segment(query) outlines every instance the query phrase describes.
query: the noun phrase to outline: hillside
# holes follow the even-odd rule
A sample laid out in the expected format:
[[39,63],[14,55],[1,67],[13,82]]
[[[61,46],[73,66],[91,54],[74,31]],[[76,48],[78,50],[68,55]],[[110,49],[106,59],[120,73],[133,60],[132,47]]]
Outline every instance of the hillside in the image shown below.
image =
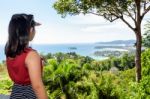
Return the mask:
[[115,41],[105,42],[96,42],[96,44],[120,44],[131,45],[135,45],[133,44],[137,41],[133,40],[113,40]]

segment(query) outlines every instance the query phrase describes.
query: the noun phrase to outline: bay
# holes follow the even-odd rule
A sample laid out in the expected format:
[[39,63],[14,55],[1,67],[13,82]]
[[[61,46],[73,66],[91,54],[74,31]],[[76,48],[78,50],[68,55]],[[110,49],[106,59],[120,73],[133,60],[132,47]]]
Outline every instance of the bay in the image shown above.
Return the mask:
[[[84,56],[88,56],[93,58],[97,60],[100,60],[108,58],[106,57],[98,56],[94,56],[93,53],[99,49],[95,49],[95,46],[105,46],[104,44],[102,45],[94,43],[87,43],[83,44],[83,43],[81,44],[30,44],[31,47],[39,52],[39,53],[44,54],[51,53],[53,54],[59,52],[67,53],[70,52],[75,52],[80,55]],[[4,46],[4,45],[0,45],[0,61],[1,63],[4,59],[5,61]],[[114,46],[116,46],[115,44]]]

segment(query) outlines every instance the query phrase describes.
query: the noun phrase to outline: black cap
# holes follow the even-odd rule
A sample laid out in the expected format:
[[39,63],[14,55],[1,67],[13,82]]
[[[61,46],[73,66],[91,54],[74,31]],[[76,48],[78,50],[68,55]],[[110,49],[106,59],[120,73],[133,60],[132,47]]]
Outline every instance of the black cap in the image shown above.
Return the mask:
[[40,26],[42,24],[38,22],[37,23],[34,19],[34,16],[31,14],[27,14],[21,13],[23,14],[14,14],[12,17],[12,19],[16,19],[23,18],[27,20],[31,26]]

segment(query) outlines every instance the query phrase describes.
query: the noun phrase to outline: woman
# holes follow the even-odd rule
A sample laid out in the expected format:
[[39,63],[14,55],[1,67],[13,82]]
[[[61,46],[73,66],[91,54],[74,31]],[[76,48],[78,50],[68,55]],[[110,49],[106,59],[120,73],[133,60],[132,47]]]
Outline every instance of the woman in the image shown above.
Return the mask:
[[41,25],[33,20],[33,15],[29,14],[14,14],[10,20],[8,32],[9,32],[8,40],[5,47],[6,61],[8,72],[9,75],[11,79],[14,83],[10,97],[10,99],[47,99],[47,96],[46,91],[44,87],[44,85],[42,81],[42,62],[40,57],[38,53],[33,49],[29,47],[29,41],[32,41],[33,37],[34,39],[35,31],[35,26]]

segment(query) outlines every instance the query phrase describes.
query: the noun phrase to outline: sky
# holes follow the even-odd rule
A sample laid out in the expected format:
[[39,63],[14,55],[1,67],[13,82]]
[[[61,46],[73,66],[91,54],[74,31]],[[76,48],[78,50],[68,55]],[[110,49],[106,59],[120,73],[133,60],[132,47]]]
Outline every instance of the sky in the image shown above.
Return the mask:
[[[5,43],[7,42],[8,34],[8,25],[12,15],[16,13],[22,13],[33,14],[36,21],[40,22],[42,25],[38,27],[36,27],[36,35],[34,39],[31,43],[36,44],[52,44],[73,43],[87,43],[104,42],[116,40],[124,40],[135,39],[135,35],[122,21],[118,20],[112,23],[106,20],[102,17],[97,16],[89,14],[87,15],[82,15],[82,14],[75,16],[69,16],[69,14],[66,18],[62,18],[61,15],[57,14],[56,10],[52,7],[53,3],[57,0],[0,0],[0,45]],[[149,19],[150,21],[150,13],[148,13],[144,20],[142,24],[142,33],[144,33],[144,25]]]

